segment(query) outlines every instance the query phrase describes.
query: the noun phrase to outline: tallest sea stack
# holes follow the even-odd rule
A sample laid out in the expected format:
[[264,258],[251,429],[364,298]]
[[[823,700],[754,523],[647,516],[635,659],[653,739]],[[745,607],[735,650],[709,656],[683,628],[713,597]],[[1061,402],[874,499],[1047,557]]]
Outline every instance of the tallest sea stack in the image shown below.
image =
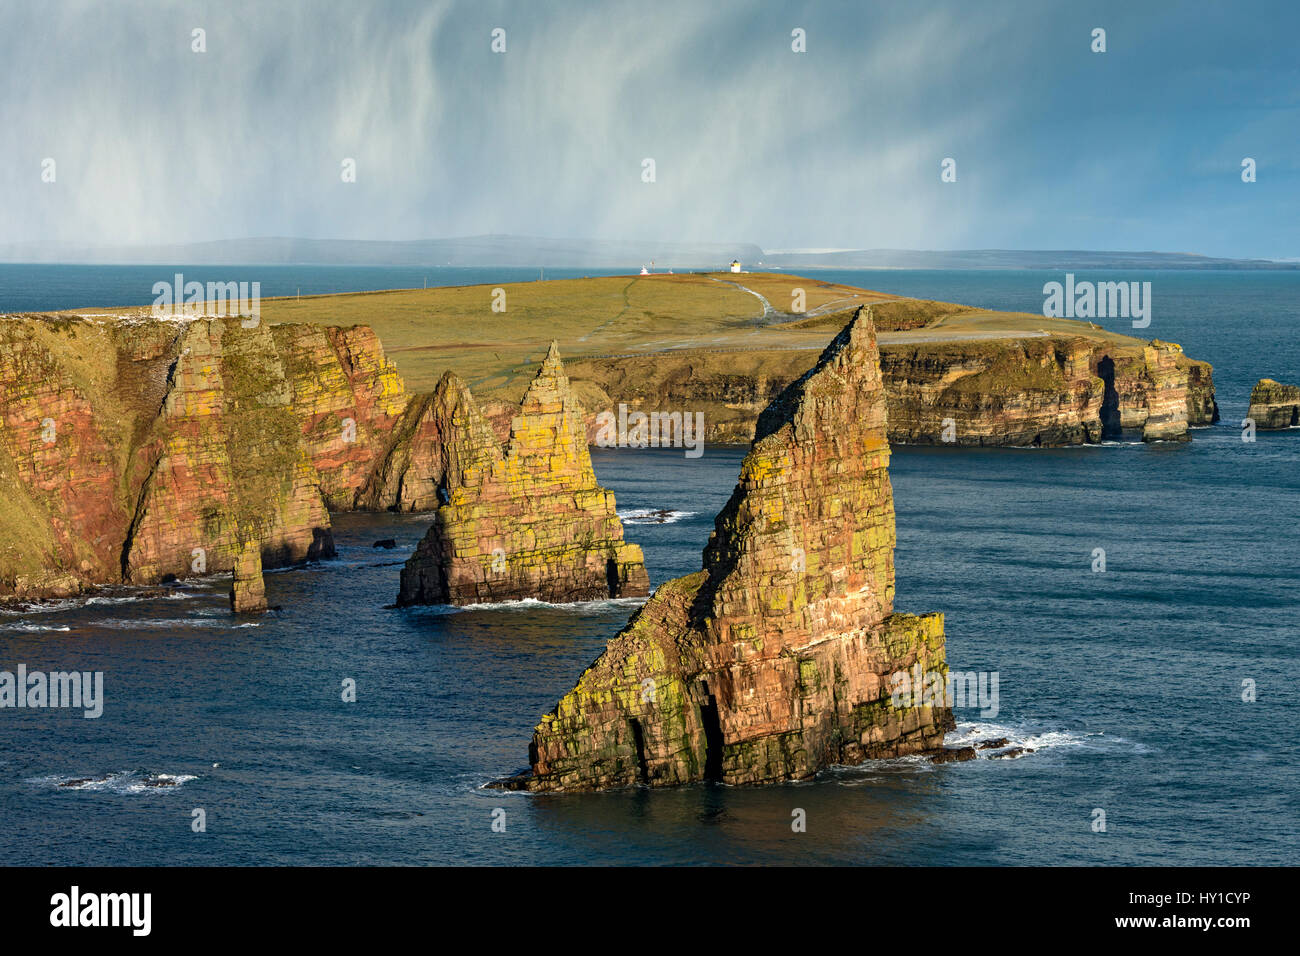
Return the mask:
[[736,487],[705,549],[703,571],[664,583],[536,729],[530,751],[531,769],[500,786],[538,791],[585,790],[640,784],[660,786],[707,780],[741,784],[804,778],[827,766],[935,749],[952,725],[951,710],[941,706],[893,706],[890,676],[901,671],[946,675],[942,614],[915,616],[893,613],[895,531],[883,389],[871,312],[863,307],[804,376],[789,386],[763,413]]

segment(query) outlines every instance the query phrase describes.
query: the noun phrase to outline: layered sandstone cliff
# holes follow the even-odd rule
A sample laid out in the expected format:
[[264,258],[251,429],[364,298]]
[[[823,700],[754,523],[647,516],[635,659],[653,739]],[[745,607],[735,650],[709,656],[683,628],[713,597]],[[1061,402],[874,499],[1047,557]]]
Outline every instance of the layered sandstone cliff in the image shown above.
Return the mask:
[[[1178,346],[1158,341],[1117,344],[1082,335],[1047,335],[895,342],[880,345],[882,372],[889,412],[889,438],[894,443],[1014,446],[1054,446],[1093,443],[1128,431],[1149,440],[1185,440],[1190,426],[1209,425],[1219,420],[1210,365],[1187,358]],[[702,411],[709,443],[738,443],[752,438],[758,413],[798,375],[807,351],[754,349],[717,353],[687,351],[584,359],[571,364],[575,385],[589,409],[616,409],[620,403],[642,410],[685,409]],[[595,439],[596,423],[589,420],[589,438]]]
[[887,467],[886,405],[871,314],[863,308],[824,352],[815,367],[785,389],[759,418],[755,441],[741,468],[739,483],[715,523],[701,572],[663,584],[535,731],[528,772],[499,784],[516,790],[579,790],[638,784],[660,786],[710,779],[736,784],[804,778],[829,765],[935,749],[952,723],[951,711],[939,706],[894,707],[890,694],[890,675],[915,668],[940,675],[946,674],[942,615],[914,616],[894,613],[894,511]]
[[472,604],[531,598],[560,602],[647,595],[650,586],[639,546],[625,542],[613,495],[597,485],[586,442],[582,411],[572,394],[554,343],[512,420],[504,448],[461,381],[449,373],[443,377],[427,412],[435,426],[455,437],[448,445],[434,523],[403,570],[398,604]]
[[[565,436],[580,415],[566,395],[553,410],[540,379],[514,452],[504,453],[466,391],[451,378],[432,395],[409,395],[370,328],[245,324],[237,319],[195,318],[173,323],[130,314],[105,322],[70,316],[6,316],[0,326],[0,597],[37,598],[75,593],[100,584],[142,584],[240,569],[231,600],[242,610],[264,604],[259,570],[332,555],[329,509],[435,510],[451,488],[469,514],[504,487],[528,492],[515,501],[517,533],[510,541],[517,590],[543,577],[551,584],[523,597],[550,597],[574,589],[560,582],[589,578],[587,566],[570,568],[548,550],[530,558],[529,548],[551,549],[568,517],[576,520],[574,535],[599,553],[604,593],[645,594],[648,584],[638,548],[624,543],[612,498],[596,486],[584,446],[579,457]],[[476,461],[487,475],[494,460],[506,470],[480,488]],[[560,469],[552,486],[543,475],[548,466]],[[558,507],[549,518],[528,509]],[[567,509],[556,503],[567,488]],[[554,442],[541,437],[554,425]]]
[[1252,390],[1247,417],[1255,422],[1256,428],[1262,430],[1277,430],[1290,428],[1300,425],[1300,387],[1283,384],[1268,378],[1259,380]]
[[313,460],[302,440],[285,371],[270,333],[264,327],[244,328],[237,319],[212,319],[181,323],[142,321],[100,323],[65,317],[22,317],[0,323],[0,595],[32,598],[74,593],[92,584],[153,583],[166,578],[233,570],[237,553],[252,540],[263,563],[272,567],[333,553],[330,525]]

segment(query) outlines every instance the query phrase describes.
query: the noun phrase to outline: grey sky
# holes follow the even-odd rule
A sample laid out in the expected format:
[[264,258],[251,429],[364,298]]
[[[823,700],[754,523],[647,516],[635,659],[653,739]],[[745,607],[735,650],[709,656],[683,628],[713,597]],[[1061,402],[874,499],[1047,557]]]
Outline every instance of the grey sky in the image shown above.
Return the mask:
[[[1300,256],[1300,74],[1294,49],[1300,18],[1293,3],[811,2],[804,4],[522,2],[497,3],[62,2],[8,3],[0,14],[0,54],[8,74],[0,102],[1,241],[177,242],[252,236],[405,239],[488,233],[755,242],[771,249],[812,247],[1157,249],[1234,256]],[[1107,53],[1089,51],[1091,29],[1107,29]],[[940,161],[957,159],[957,183],[940,183]],[[1258,182],[1241,182],[1241,159],[1258,162]],[[191,30],[206,29],[207,53],[191,53]],[[807,30],[807,53],[791,52],[793,28]],[[340,162],[357,161],[357,183],[341,182]],[[489,49],[495,27],[506,29],[506,53]],[[645,157],[656,160],[656,183],[640,181]],[[45,157],[57,161],[55,183],[40,181]]]

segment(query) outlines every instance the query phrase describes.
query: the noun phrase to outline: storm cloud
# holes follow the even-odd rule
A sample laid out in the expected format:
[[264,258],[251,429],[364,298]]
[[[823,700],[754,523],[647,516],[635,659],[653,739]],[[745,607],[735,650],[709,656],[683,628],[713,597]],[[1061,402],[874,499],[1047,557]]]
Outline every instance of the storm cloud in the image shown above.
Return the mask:
[[[1300,82],[1292,47],[1300,16],[1289,3],[1185,4],[948,3],[450,2],[52,2],[0,12],[0,57],[8,74],[0,102],[0,241],[181,242],[256,236],[404,239],[495,233],[541,236],[755,242],[767,248],[1044,248],[1155,249],[1235,256],[1300,256],[1300,167],[1296,155]],[[1242,158],[1257,160],[1258,182],[1241,182]],[[956,159],[957,181],[940,182],[943,159]],[[1096,27],[1106,29],[1107,52],[1089,49]],[[795,28],[806,31],[807,53],[791,50]],[[356,161],[356,183],[341,181],[346,159]],[[505,53],[490,48],[496,28],[505,30]],[[45,159],[55,160],[55,182],[41,181]],[[206,53],[192,52],[195,29],[204,30]],[[655,160],[655,182],[641,181],[646,158]]]

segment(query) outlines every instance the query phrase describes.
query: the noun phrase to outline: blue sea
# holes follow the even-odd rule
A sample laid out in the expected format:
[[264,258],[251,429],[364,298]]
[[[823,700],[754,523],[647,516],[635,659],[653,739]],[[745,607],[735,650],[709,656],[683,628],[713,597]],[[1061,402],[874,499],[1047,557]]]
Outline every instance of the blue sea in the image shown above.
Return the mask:
[[[897,505],[897,608],[945,612],[951,667],[999,673],[999,713],[960,709],[954,743],[1004,736],[1034,753],[937,766],[912,758],[828,770],[812,781],[752,789],[705,784],[673,790],[539,796],[482,790],[486,782],[524,768],[531,730],[635,609],[629,601],[554,607],[531,603],[472,609],[392,609],[401,564],[428,527],[427,515],[336,515],[338,560],[267,575],[269,600],[282,609],[254,622],[230,618],[224,580],[136,589],[0,611],[0,669],[103,671],[105,713],[0,710],[0,864],[1238,864],[1300,863],[1300,544],[1300,429],[1242,442],[1240,423],[1257,377],[1300,383],[1300,273],[1140,272],[1077,277],[1152,282],[1153,324],[1141,334],[1181,343],[1190,355],[1213,363],[1223,420],[1182,445],[1125,443],[1056,450],[896,448],[891,469]],[[697,461],[670,450],[593,450],[598,478],[615,491],[629,537],[644,546],[653,584],[697,569],[713,516],[730,494],[744,449],[712,447]],[[0,265],[0,312],[146,303],[159,268]],[[825,271],[815,275],[876,289],[995,308],[1040,311],[1043,284],[1063,276],[1037,272]],[[533,279],[533,270],[257,268],[265,295]],[[664,524],[634,517],[657,508],[672,512]],[[807,832],[791,831],[796,809],[806,811]],[[342,701],[343,681],[356,681],[356,702]],[[1105,571],[1093,571],[1097,548],[1106,551]],[[395,552],[371,547],[392,536]]]

